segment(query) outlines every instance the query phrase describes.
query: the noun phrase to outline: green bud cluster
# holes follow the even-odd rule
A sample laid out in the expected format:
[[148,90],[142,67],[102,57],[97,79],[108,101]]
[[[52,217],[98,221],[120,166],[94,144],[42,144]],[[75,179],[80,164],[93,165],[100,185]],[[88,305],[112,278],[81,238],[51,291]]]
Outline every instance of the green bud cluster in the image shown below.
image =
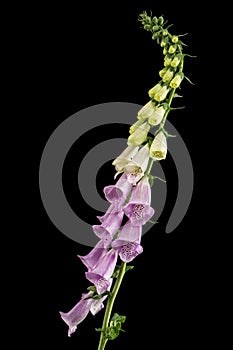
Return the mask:
[[162,80],[158,82],[157,86],[159,86],[164,89],[160,90],[163,94],[159,93],[153,95],[154,90],[150,88],[149,96],[155,101],[160,102],[162,98],[170,98],[165,92],[169,91],[168,92],[179,87],[184,77],[183,70],[183,66],[184,56],[182,52],[182,48],[185,44],[180,40],[180,36],[171,34],[168,29],[167,23],[162,16],[158,17],[159,18],[150,16],[144,11],[139,17],[139,21],[141,22],[144,29],[152,33],[152,40],[156,40],[159,45],[163,48],[164,62],[164,68],[159,71],[159,75]]

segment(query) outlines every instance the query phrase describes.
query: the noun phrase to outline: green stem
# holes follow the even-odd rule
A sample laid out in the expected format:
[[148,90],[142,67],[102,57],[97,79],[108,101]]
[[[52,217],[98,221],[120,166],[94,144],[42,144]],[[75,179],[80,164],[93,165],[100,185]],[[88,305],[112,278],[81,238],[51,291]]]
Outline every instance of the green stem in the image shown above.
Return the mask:
[[149,175],[153,165],[154,161],[151,157],[149,160],[149,161],[146,172],[145,171],[145,175]]
[[102,329],[99,342],[98,350],[104,350],[106,344],[108,340],[105,336],[105,332],[108,327],[114,302],[118,292],[125,273],[126,271],[126,263],[122,262],[119,273],[110,296],[109,295],[108,300],[102,326]]

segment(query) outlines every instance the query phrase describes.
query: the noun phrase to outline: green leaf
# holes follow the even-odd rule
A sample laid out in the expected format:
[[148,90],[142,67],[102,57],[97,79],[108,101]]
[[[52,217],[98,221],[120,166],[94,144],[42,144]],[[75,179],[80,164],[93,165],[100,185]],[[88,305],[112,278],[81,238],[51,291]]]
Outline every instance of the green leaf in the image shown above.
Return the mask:
[[119,322],[122,323],[124,323],[126,319],[126,316],[120,315],[118,313],[114,313],[114,314],[111,319],[110,323],[110,325],[112,321],[114,324],[115,324]]
[[135,267],[131,265],[127,265],[125,271],[126,272],[133,269]]
[[96,292],[96,288],[93,284],[93,286],[90,286],[86,289],[89,291],[91,291]]
[[98,328],[94,329],[98,332],[102,332],[104,333],[104,337],[108,339],[109,340],[113,340],[116,338],[117,338],[121,331],[126,332],[121,328],[126,319],[126,316],[120,315],[118,313],[114,313],[114,314],[111,319],[109,327],[105,328],[107,329]]

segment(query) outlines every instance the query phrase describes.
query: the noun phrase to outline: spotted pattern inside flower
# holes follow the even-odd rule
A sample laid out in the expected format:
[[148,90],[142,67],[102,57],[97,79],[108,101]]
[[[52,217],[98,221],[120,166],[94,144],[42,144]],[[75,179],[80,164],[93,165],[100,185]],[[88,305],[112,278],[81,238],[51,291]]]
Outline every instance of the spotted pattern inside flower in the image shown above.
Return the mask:
[[143,218],[144,214],[144,212],[145,206],[142,204],[138,204],[134,206],[133,215],[136,218],[134,219],[139,219]]
[[127,242],[126,245],[125,243],[121,249],[121,255],[124,260],[129,260],[129,256],[130,257],[135,254],[135,249],[137,245],[135,242]]
[[139,167],[135,168],[130,174],[132,176],[136,177],[142,173],[142,169]]
[[158,159],[164,159],[165,157],[165,152],[159,151],[152,151],[152,156]]
[[105,280],[102,276],[101,279],[100,277],[96,283],[95,282],[96,288],[100,289],[105,287],[106,283],[106,278]]

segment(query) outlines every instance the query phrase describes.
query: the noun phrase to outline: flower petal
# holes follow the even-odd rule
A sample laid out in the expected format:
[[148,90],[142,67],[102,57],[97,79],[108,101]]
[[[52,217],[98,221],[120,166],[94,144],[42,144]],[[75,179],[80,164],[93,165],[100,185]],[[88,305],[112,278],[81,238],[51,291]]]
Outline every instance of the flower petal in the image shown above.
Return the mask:
[[[60,312],[61,317],[64,321],[69,327],[68,334],[70,338],[71,334],[75,332],[77,328],[77,325],[83,321],[85,319],[89,312],[92,304],[93,303],[93,299],[89,298],[90,299],[84,299],[82,298],[68,313]],[[85,295],[86,297],[90,295],[91,297],[92,292],[89,293]]]

